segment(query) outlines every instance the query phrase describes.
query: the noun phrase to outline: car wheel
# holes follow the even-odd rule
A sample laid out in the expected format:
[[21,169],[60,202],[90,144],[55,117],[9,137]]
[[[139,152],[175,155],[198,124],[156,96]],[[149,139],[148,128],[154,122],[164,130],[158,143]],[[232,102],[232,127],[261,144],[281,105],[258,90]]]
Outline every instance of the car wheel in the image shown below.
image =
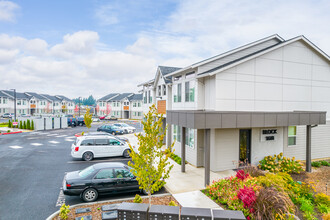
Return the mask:
[[112,135],[115,135],[117,133],[113,132],[112,131]]
[[143,188],[142,192],[144,195],[148,195],[148,194]]
[[97,200],[98,196],[98,192],[93,188],[89,188],[87,189],[82,193],[82,197],[83,201],[88,202],[92,202],[96,200]]
[[123,155],[125,158],[129,158],[130,157],[130,153],[131,153],[130,149],[126,149],[123,153]]
[[82,159],[86,161],[90,161],[93,160],[93,153],[88,151],[89,152],[85,152],[83,155]]

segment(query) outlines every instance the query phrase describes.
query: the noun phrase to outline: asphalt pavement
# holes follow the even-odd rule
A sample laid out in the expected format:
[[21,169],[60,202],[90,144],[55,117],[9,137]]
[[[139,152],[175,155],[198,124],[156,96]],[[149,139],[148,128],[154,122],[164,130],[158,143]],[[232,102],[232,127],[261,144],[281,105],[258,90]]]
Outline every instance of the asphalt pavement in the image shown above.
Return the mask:
[[[97,159],[90,162],[83,161],[78,159],[73,159],[70,154],[72,144],[75,139],[74,134],[88,131],[86,127],[77,127],[66,129],[47,131],[20,133],[22,134],[2,135],[0,137],[0,219],[31,219],[35,220],[42,219],[46,219],[49,215],[58,210],[63,202],[68,205],[73,205],[83,202],[79,197],[65,196],[61,193],[61,188],[63,179],[66,171],[67,172],[83,169],[95,163],[113,161],[127,163],[130,159],[119,157]],[[117,195],[105,196],[100,197],[98,201],[110,199],[134,197],[135,193],[126,193]],[[141,131],[141,123],[133,123],[131,124],[137,128],[137,132]],[[95,131],[99,125],[93,125],[90,131]],[[164,188],[159,193],[165,192]]]

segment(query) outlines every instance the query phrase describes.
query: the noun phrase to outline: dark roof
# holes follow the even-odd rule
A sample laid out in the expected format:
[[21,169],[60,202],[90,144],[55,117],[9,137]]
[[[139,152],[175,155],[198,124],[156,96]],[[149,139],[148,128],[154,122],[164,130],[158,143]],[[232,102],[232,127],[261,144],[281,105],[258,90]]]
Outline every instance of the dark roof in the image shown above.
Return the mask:
[[[16,92],[16,98],[19,99],[30,99],[30,96],[29,96],[24,93]],[[14,97],[14,91],[10,90],[5,90],[1,91],[3,92],[13,97]]]
[[62,100],[68,101],[72,102],[72,100],[62,95],[56,95],[56,97]]
[[57,97],[45,94],[41,94],[39,95],[43,96],[52,101],[56,101],[60,102],[62,100],[58,98]]
[[159,66],[160,71],[164,78],[165,83],[167,84],[172,82],[171,78],[169,77],[166,78],[166,75],[170,73],[174,72],[181,69],[182,68],[175,67],[163,66]]
[[112,99],[110,100],[113,101],[120,101],[125,98],[127,98],[135,93],[123,93],[121,94],[120,94]]
[[119,93],[111,93],[97,100],[98,101],[107,101],[117,95],[119,95]]
[[131,101],[138,101],[143,100],[143,94],[135,94],[133,95],[128,98],[130,102]]
[[30,95],[36,98],[37,99],[41,100],[48,99],[46,98],[43,96],[42,96],[39,94],[32,92],[25,92],[25,94]]
[[7,94],[2,92],[1,90],[0,92],[0,97],[2,97],[13,98]]

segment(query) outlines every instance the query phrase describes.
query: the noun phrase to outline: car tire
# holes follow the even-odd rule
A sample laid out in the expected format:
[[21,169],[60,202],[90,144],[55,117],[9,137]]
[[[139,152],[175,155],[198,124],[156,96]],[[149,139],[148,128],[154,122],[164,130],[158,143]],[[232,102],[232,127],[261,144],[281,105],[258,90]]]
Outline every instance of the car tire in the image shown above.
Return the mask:
[[90,161],[93,160],[93,153],[89,151],[88,151],[84,153],[82,157],[82,159],[86,161]]
[[116,133],[114,132],[110,133],[113,135],[116,135]]
[[131,153],[130,149],[126,149],[123,153],[123,157],[128,158],[130,157],[130,151]]
[[142,192],[144,195],[148,195],[148,194],[143,188]]
[[98,193],[96,189],[93,188],[89,188],[85,190],[82,194],[82,196],[81,196],[84,202],[92,202],[96,201],[98,197]]

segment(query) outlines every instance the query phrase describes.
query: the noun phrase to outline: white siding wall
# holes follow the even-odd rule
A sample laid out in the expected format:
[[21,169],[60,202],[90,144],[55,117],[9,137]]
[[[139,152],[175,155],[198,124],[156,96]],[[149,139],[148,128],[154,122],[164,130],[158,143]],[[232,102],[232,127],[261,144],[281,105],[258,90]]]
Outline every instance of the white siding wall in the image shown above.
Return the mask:
[[[194,140],[195,146],[192,148],[186,145],[186,161],[195,166],[197,166],[197,149],[196,144],[198,140],[197,139],[197,131],[195,128],[194,135]],[[179,156],[181,157],[181,142],[175,141],[174,148],[174,153]],[[172,136],[172,141],[174,141],[173,134]],[[172,133],[173,131],[174,130],[172,126]],[[181,140],[183,138],[185,138],[181,136]]]
[[[312,128],[312,143],[311,141],[312,149],[312,159],[329,158],[330,156],[330,120],[329,122],[328,120],[326,125],[320,125],[317,127]],[[284,155],[288,157],[293,157],[293,156],[297,159],[301,160],[305,160],[306,158],[306,126],[297,126],[297,128],[296,145],[292,146],[290,146],[284,145]],[[287,131],[286,129],[286,133],[287,135]]]
[[[287,137],[287,133],[284,134],[284,130],[283,127],[277,127],[277,137],[275,141],[261,141],[261,128],[254,128],[252,129],[251,142],[251,164],[257,165],[265,156],[277,154],[283,152],[284,135],[286,135]],[[268,128],[264,128],[262,129],[266,129]]]
[[[306,45],[300,42],[295,42],[259,57],[238,65],[221,73],[216,74],[216,110],[249,111],[281,111],[304,110],[324,110],[330,112],[330,101],[329,97],[330,91],[330,64],[313,51]],[[212,95],[211,91],[205,89],[205,96],[207,97]]]

